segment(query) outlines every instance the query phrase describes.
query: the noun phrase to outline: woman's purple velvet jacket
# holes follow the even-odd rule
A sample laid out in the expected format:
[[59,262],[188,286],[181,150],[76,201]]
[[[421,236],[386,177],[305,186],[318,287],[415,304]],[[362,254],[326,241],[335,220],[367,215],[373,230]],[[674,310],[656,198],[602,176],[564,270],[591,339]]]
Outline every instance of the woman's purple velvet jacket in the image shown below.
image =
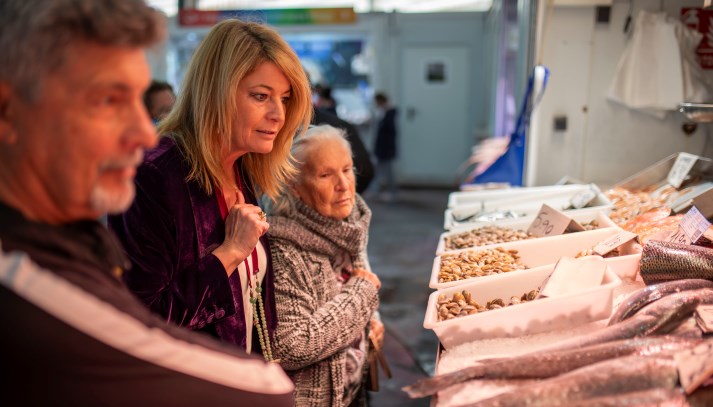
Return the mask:
[[[109,226],[116,233],[132,263],[132,269],[124,275],[124,280],[132,291],[153,310],[169,320],[193,330],[205,331],[225,341],[246,348],[244,310],[239,276],[236,271],[229,279],[222,263],[212,253],[224,240],[224,223],[215,195],[209,195],[194,181],[185,181],[189,168],[174,140],[164,136],[156,148],[147,152],[144,162],[138,169],[136,179],[136,200],[125,214],[109,217]],[[263,295],[268,326],[271,336],[276,326],[273,271],[267,239],[264,235],[261,239],[268,255],[268,268],[263,284]],[[244,193],[247,202],[256,204],[250,180],[241,173],[241,178],[246,186]]]

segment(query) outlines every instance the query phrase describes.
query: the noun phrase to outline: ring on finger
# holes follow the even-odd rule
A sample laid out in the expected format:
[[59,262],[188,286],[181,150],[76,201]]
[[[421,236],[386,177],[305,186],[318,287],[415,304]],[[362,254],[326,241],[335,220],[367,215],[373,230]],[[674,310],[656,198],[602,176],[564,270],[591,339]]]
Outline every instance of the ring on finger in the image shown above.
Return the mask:
[[258,214],[261,221],[265,221],[266,220],[266,216],[265,212],[261,210]]

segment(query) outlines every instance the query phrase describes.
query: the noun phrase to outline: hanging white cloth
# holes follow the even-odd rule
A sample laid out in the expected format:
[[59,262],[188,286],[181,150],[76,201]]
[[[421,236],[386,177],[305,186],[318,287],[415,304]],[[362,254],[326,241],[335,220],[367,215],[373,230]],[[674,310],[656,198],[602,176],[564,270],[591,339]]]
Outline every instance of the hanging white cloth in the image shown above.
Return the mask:
[[681,102],[703,102],[708,100],[711,88],[695,57],[695,50],[701,39],[701,34],[689,28],[679,21],[663,13],[641,11],[637,16],[632,37],[626,47],[620,60],[613,80],[610,86],[607,97],[630,108],[662,118],[666,116],[667,112],[676,110]]
[[[676,26],[676,33],[680,48],[682,63],[684,98],[682,102],[699,103],[710,103],[713,97],[713,72],[702,69],[697,59],[696,50],[700,42],[703,35],[697,31],[690,28],[680,21]],[[708,43],[712,42],[709,33]]]

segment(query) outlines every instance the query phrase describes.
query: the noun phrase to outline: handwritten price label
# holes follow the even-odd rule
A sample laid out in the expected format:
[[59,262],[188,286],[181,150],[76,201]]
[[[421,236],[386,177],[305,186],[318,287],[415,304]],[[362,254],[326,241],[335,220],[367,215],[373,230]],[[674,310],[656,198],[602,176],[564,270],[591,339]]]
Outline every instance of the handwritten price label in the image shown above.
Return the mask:
[[691,244],[691,241],[681,227],[680,225],[677,230],[669,235],[666,239],[667,242],[685,244]]
[[676,188],[679,188],[694,165],[698,158],[698,157],[692,154],[680,152],[667,177],[667,182]]
[[688,237],[684,231],[679,225],[677,231],[669,235],[666,241],[676,243],[687,245],[689,245],[693,242]]
[[536,217],[530,225],[527,232],[535,236],[539,237],[554,236],[563,234],[572,221],[567,215],[545,204],[543,204]]
[[623,231],[597,244],[593,249],[593,253],[598,255],[603,256],[620,246],[639,237],[634,233],[626,231]]

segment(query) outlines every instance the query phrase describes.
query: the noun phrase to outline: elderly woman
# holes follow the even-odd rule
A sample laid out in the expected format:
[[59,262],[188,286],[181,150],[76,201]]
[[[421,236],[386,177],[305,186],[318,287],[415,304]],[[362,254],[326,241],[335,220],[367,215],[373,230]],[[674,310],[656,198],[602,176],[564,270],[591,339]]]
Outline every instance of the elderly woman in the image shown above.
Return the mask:
[[260,353],[268,360],[273,359],[270,344],[276,324],[270,249],[265,233],[270,226],[257,202],[262,196],[277,199],[280,188],[296,172],[289,159],[293,136],[307,127],[312,115],[309,83],[296,54],[277,32],[265,25],[228,19],[214,26],[193,55],[175,106],[157,127],[161,138],[158,147],[148,152],[136,176],[137,198],[126,214],[109,217],[109,223],[121,241],[132,263],[132,270],[124,274],[124,279],[133,292],[154,311],[184,327],[205,332],[253,353]]
[[[292,151],[300,170],[298,177],[272,211],[270,233],[274,269],[278,322],[275,338],[275,354],[294,382],[296,406],[326,406],[363,405],[365,401],[364,381],[368,346],[367,328],[378,305],[379,279],[367,268],[366,247],[371,211],[355,191],[355,177],[350,147],[342,130],[325,125],[311,128],[302,136],[295,139]],[[377,336],[383,335],[383,325],[372,323]]]

